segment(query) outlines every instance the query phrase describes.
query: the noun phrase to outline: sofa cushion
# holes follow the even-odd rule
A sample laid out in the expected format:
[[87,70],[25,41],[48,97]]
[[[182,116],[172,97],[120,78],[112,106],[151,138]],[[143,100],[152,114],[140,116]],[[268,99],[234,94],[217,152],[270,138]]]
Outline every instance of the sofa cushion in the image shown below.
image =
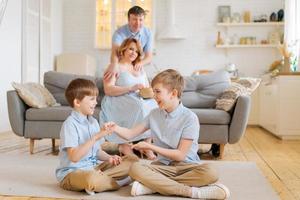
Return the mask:
[[223,92],[217,100],[216,103],[216,109],[224,110],[225,111],[229,111],[233,108],[238,97],[244,95],[251,95],[254,90],[258,87],[261,81],[261,79],[257,78],[242,78],[238,80],[233,82],[230,86],[230,87],[223,91]]
[[[98,85],[96,77],[84,75],[77,75],[64,73],[60,72],[53,71],[49,71],[44,74],[44,84],[47,89],[51,92],[56,100],[63,105],[68,105],[67,101],[66,101],[64,92],[68,85],[72,80],[77,78],[81,78],[93,81],[94,83]],[[98,92],[101,93],[101,91]]]
[[53,71],[49,71],[44,74],[44,83],[46,84],[55,85],[56,87],[66,89],[68,85],[72,80],[77,78],[81,78],[93,81],[95,84],[96,82],[96,77],[85,75],[78,75],[65,73]]
[[44,108],[50,106],[59,106],[59,104],[57,104],[56,100],[48,90],[44,87],[38,83],[32,83],[32,82],[21,84],[14,82],[12,82],[12,86],[15,88],[18,93],[18,94],[27,105],[31,107],[38,108]]
[[182,102],[186,107],[193,108],[214,108],[216,100],[221,94],[224,90],[230,86],[230,77],[227,71],[221,70],[211,73],[207,74],[203,74],[184,77],[185,81],[185,86],[184,91],[182,95]]
[[[72,110],[72,108],[68,106],[60,106],[58,107],[51,107],[38,109],[34,108],[29,108],[26,112],[26,120],[37,121],[64,121],[70,114]],[[98,120],[99,116],[100,108],[96,107],[95,111],[93,116]]]
[[246,89],[248,93],[248,95],[250,95],[257,89],[261,82],[261,78],[244,77],[243,77],[239,79],[238,78],[237,83],[238,83],[244,86]]
[[237,83],[232,83],[230,87],[226,89],[218,99],[217,98],[216,105],[216,109],[218,109],[226,111],[230,111],[233,107],[238,97],[242,95],[246,95],[247,93],[247,91],[245,87]]
[[200,109],[195,108],[191,109],[197,116],[199,120],[200,124],[204,124],[219,125],[227,125],[230,123],[231,117],[229,113],[222,110],[210,109]]

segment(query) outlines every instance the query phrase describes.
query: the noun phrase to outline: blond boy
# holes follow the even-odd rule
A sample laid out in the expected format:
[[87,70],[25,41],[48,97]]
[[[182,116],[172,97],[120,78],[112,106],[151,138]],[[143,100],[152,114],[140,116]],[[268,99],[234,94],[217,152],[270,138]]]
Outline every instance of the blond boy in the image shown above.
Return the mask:
[[60,160],[60,164],[56,171],[56,176],[62,188],[66,190],[79,191],[85,191],[89,194],[94,194],[94,192],[100,192],[110,190],[117,190],[122,186],[130,183],[130,178],[128,175],[129,169],[133,162],[139,161],[135,155],[122,157],[116,156],[112,156],[108,154],[101,149],[101,145],[104,141],[104,136],[111,132],[108,128],[100,128],[96,119],[92,116],[94,112],[97,102],[98,89],[92,81],[81,79],[74,79],[68,86],[65,93],[66,98],[73,110],[71,114],[65,121],[62,126],[60,134],[60,152],[59,156]]
[[131,129],[124,128],[117,125],[113,125],[114,132],[126,139],[132,138],[150,129],[152,134],[154,144],[150,144],[145,142],[140,142],[132,147],[138,150],[152,150],[158,154],[158,160],[150,164],[140,163],[134,163],[131,168],[129,174],[135,181],[130,192],[134,196],[149,194],[158,192],[163,195],[173,195],[203,199],[224,199],[229,197],[230,193],[226,186],[216,182],[218,179],[216,172],[210,165],[202,163],[197,155],[199,131],[200,127],[197,116],[190,110],[182,105],[180,98],[184,85],[184,79],[176,70],[168,69],[158,74],[153,80],[151,84],[154,92],[155,98],[160,108],[152,110],[143,122]]

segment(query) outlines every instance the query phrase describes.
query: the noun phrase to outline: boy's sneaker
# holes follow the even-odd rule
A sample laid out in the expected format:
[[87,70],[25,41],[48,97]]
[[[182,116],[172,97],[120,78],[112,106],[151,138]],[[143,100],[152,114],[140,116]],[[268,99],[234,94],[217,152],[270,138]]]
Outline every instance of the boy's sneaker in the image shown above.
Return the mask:
[[226,199],[230,196],[230,192],[228,188],[224,185],[219,183],[215,183],[207,186],[199,187],[192,187],[192,198],[205,199]]
[[95,195],[95,193],[96,192],[92,191],[85,189],[85,192],[89,195]]
[[132,186],[131,193],[132,196],[136,196],[150,194],[156,193],[155,192],[145,186],[140,183],[136,181],[134,181]]

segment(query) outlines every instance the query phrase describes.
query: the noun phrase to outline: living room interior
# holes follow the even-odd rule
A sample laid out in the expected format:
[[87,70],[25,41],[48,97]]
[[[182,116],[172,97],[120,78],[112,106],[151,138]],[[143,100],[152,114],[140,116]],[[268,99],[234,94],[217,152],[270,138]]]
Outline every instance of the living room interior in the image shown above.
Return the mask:
[[[246,122],[246,128],[236,141],[230,143],[230,132],[221,156],[215,156],[211,150],[211,143],[208,130],[203,141],[209,144],[199,143],[201,159],[210,162],[214,162],[225,172],[222,176],[233,190],[231,199],[269,199],[300,200],[300,126],[299,119],[300,109],[298,105],[300,92],[299,85],[300,66],[298,61],[300,41],[300,3],[296,0],[246,0],[242,1],[230,0],[225,1],[209,0],[163,0],[26,0],[0,0],[0,62],[2,66],[0,93],[0,159],[17,165],[22,162],[40,163],[45,168],[56,163],[59,140],[56,136],[52,140],[37,138],[33,145],[31,138],[21,137],[16,133],[11,120],[7,91],[15,90],[11,82],[24,83],[33,82],[43,85],[52,92],[44,81],[54,80],[44,75],[51,71],[69,74],[86,75],[97,78],[102,76],[110,60],[111,36],[116,27],[127,23],[126,11],[133,5],[140,5],[148,11],[145,22],[153,34],[153,58],[151,64],[144,66],[148,76],[152,77],[160,71],[170,68],[177,69],[184,77],[198,76],[203,78],[221,70],[226,70],[232,83],[244,79],[259,80],[259,86],[250,92],[251,106]],[[34,192],[30,190],[18,191],[17,186],[26,183],[25,179],[19,183],[11,181],[12,185],[5,190],[0,190],[0,198],[7,199],[23,198],[28,199],[78,198],[87,199],[98,198],[65,193],[61,195],[55,194],[55,187],[51,186],[45,194]],[[101,198],[119,199],[118,195],[104,194]],[[13,174],[12,170],[2,167],[1,180],[5,172]],[[129,198],[124,189],[121,198]],[[257,196],[250,196],[252,187]],[[239,176],[246,181],[239,180],[233,176]],[[240,194],[234,194],[234,190],[240,190]],[[57,86],[65,84],[58,80]],[[0,188],[6,184],[0,182]],[[54,95],[53,95],[59,103],[58,96]],[[154,195],[153,199],[162,197]],[[254,173],[252,181],[250,173]]]

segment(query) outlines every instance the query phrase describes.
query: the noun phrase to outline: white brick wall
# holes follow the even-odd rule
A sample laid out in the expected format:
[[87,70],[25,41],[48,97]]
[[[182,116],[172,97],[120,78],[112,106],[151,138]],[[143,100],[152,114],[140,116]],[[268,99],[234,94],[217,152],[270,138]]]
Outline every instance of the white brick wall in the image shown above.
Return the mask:
[[[239,69],[240,73],[245,76],[257,76],[264,72],[274,60],[278,59],[278,53],[276,49],[266,48],[229,49],[226,55],[226,50],[222,49],[218,49],[214,47],[218,30],[226,30],[216,26],[217,18],[217,7],[220,5],[231,5],[231,12],[242,12],[246,10],[250,10],[252,15],[263,14],[269,15],[272,11],[277,12],[284,4],[283,0],[185,0],[174,0],[175,14],[175,22],[186,34],[187,38],[185,40],[165,41],[155,41],[155,45],[156,55],[153,60],[158,67],[163,69],[171,67],[177,69],[185,75],[191,74],[194,70],[201,69],[217,69],[222,68],[228,63],[235,63]],[[86,52],[96,57],[98,64],[98,74],[100,75],[103,69],[108,63],[110,54],[109,50],[98,50],[94,48],[95,0],[64,0],[64,35],[63,39],[65,52]],[[156,20],[156,32],[159,33],[165,24],[166,12],[166,1],[156,0],[155,6]],[[266,36],[267,32],[272,28],[262,27],[251,28],[241,27],[239,28],[230,28],[229,32],[236,32],[247,37],[247,32],[254,32],[257,36],[262,35]]]

